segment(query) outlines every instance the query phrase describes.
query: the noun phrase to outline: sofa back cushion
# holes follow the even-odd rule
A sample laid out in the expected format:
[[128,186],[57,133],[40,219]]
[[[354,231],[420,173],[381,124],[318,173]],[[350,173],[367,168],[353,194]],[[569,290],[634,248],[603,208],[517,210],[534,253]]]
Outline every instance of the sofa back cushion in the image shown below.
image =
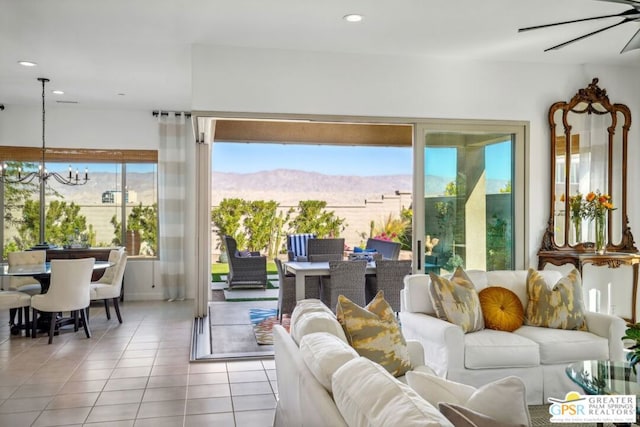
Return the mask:
[[399,381],[389,374],[383,367],[363,357],[359,357],[344,364],[333,374],[332,385],[334,400],[341,414],[349,426],[393,427],[434,426],[453,426],[433,405],[423,399],[407,385]]
[[317,332],[327,332],[333,334],[346,343],[348,342],[341,325],[337,320],[332,311],[323,303],[317,299],[307,299],[298,302],[292,313],[291,317],[290,328],[291,336],[298,345],[306,334]]
[[316,379],[330,392],[332,392],[331,385],[332,374],[345,363],[352,359],[359,357],[358,353],[346,343],[334,335],[326,332],[317,332],[305,335],[301,340],[300,345],[300,352],[305,363]]
[[429,292],[430,282],[431,280],[429,274],[412,274],[404,277],[404,288],[402,291],[402,307],[403,311],[422,313],[435,316],[435,309],[432,303]]

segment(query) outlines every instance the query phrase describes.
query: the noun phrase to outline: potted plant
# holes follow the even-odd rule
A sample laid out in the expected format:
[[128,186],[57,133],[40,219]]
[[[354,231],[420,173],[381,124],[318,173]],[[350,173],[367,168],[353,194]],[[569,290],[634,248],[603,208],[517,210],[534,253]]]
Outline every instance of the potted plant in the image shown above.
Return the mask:
[[640,361],[640,323],[628,325],[622,340],[629,340],[633,341],[633,345],[627,348],[626,358],[630,365],[634,373],[636,373],[636,366]]

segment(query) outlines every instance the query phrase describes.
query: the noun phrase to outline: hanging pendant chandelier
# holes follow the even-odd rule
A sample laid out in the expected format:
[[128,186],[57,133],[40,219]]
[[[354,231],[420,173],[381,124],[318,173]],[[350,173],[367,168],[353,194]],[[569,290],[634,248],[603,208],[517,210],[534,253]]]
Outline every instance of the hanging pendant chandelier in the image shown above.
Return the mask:
[[6,163],[0,166],[1,171],[0,178],[1,182],[13,184],[22,183],[29,183],[37,178],[41,183],[45,183],[49,178],[53,178],[61,184],[73,186],[86,184],[89,180],[88,173],[88,169],[85,168],[84,175],[81,177],[77,168],[74,175],[71,165],[69,167],[68,174],[62,174],[55,172],[48,172],[45,165],[45,156],[46,152],[45,139],[45,85],[50,79],[41,77],[36,79],[42,83],[42,137],[41,160],[38,171],[28,172],[24,172],[20,166],[17,170],[11,171]]

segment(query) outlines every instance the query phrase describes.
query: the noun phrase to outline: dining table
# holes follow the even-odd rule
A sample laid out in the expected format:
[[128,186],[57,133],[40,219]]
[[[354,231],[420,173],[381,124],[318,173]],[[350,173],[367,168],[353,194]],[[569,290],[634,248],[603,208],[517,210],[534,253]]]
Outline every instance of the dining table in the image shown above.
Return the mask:
[[[51,262],[48,261],[44,263],[19,265],[17,266],[9,266],[8,263],[0,263],[0,276],[30,276],[37,280],[41,286],[41,293],[46,293],[49,289],[51,278]],[[95,261],[93,268],[94,272],[114,266],[116,264],[108,261]],[[37,320],[40,330],[48,331],[49,327],[49,318],[45,316]],[[28,325],[13,325],[11,332],[14,335],[19,334],[21,329],[30,327]]]
[[[330,276],[329,262],[309,262],[289,261],[284,264],[286,272],[295,275],[296,301],[299,301],[305,298],[305,287],[306,277],[317,276]],[[375,274],[376,270],[375,260],[367,263],[365,274]]]
[[[50,285],[51,271],[51,263],[48,261],[44,263],[19,265],[17,266],[11,266],[7,263],[0,263],[0,276],[30,276],[36,279],[41,284],[41,293],[46,293]],[[95,261],[93,268],[94,271],[102,270],[115,265],[115,264],[108,261]]]

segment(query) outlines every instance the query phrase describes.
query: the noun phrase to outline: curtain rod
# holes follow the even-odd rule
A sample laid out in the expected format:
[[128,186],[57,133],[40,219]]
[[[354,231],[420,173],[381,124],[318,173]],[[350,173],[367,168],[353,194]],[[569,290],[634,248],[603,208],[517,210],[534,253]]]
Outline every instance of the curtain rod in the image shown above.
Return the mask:
[[175,115],[177,115],[184,114],[186,118],[190,118],[191,117],[191,113],[190,112],[172,111],[162,111],[154,110],[152,113],[153,116],[156,117],[159,115],[162,116],[168,116],[171,112]]

